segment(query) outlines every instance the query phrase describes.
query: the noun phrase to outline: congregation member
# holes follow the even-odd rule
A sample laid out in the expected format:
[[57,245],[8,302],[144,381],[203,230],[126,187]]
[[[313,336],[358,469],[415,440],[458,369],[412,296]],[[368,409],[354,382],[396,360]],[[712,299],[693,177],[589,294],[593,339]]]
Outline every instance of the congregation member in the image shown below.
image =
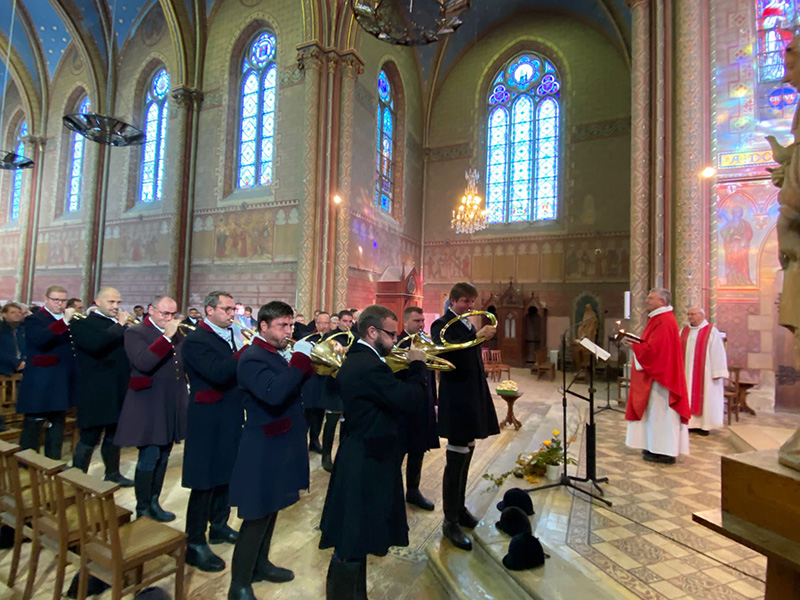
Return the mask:
[[245,326],[251,329],[257,329],[257,320],[253,316],[253,310],[251,306],[246,306],[244,310],[245,319],[250,322]]
[[134,320],[139,323],[143,321],[144,315],[145,317],[144,307],[140,305],[135,305],[133,308],[133,312]]
[[138,457],[135,474],[136,517],[146,516],[161,522],[169,522],[176,518],[174,513],[164,510],[159,502],[172,446],[185,438],[188,395],[181,355],[181,347],[185,337],[178,331],[177,303],[165,294],[154,299],[142,323],[128,328],[124,337],[125,350],[131,366],[130,379],[114,442],[120,447],[138,447]]
[[[333,447],[337,425],[341,422],[343,411],[343,405],[340,392],[340,385],[334,376],[322,376],[323,391],[320,397],[320,405],[324,410],[325,414],[324,425],[322,429],[322,453],[321,464],[323,469],[330,473],[333,467]],[[346,310],[337,313],[338,323],[337,328],[333,328],[324,336],[322,340],[332,338],[343,346],[347,346],[348,340],[346,333],[351,332],[353,321],[352,314]]]
[[627,423],[626,445],[632,448],[642,449],[644,461],[668,464],[674,464],[678,455],[689,453],[688,422],[690,418],[690,409],[684,369],[684,359],[677,322],[671,304],[671,295],[668,290],[657,288],[650,291],[646,299],[648,321],[641,336],[641,342],[635,342],[628,338],[623,338],[623,343],[632,349],[633,361],[631,372],[630,390],[626,414]]
[[[419,411],[407,415],[402,438],[407,453],[406,462],[406,502],[424,510],[433,511],[435,507],[434,503],[424,497],[419,488],[420,485],[424,453],[439,446],[439,440],[436,429],[436,376],[433,370],[428,371],[427,400]],[[405,309],[403,316],[404,326],[398,345],[402,348],[410,348],[412,335],[423,332],[425,323],[422,308],[410,306]],[[404,369],[397,374],[401,379],[405,379],[408,372]]]
[[424,351],[412,349],[408,351],[409,373],[405,382],[397,378],[385,361],[397,338],[397,316],[385,306],[373,305],[363,310],[359,324],[360,339],[351,346],[337,376],[341,384],[345,417],[348,430],[341,443],[325,501],[320,527],[322,532],[319,547],[336,549],[329,565],[326,586],[326,600],[361,600],[367,597],[366,575],[368,554],[385,557],[390,546],[408,546],[408,524],[403,500],[402,459],[399,425],[404,416],[421,410],[426,401],[427,376]]
[[186,562],[204,571],[217,572],[225,568],[225,561],[213,552],[208,544],[235,543],[238,534],[228,524],[230,514],[229,487],[244,422],[243,393],[238,388],[237,367],[240,354],[235,343],[232,328],[235,307],[232,295],[224,291],[212,291],[205,297],[204,304],[205,318],[198,322],[197,328],[187,335],[182,347],[183,363],[190,385],[186,440],[184,448],[182,486],[191,490],[188,502],[186,522],[187,544]]
[[109,287],[102,287],[95,296],[95,307],[85,319],[74,319],[70,327],[77,360],[77,424],[80,430],[80,438],[73,455],[73,466],[87,473],[95,449],[103,438],[100,450],[105,469],[105,480],[114,482],[123,487],[131,487],[135,483],[120,473],[120,448],[114,442],[120,413],[129,383],[130,366],[124,346],[124,339],[129,313],[120,309],[121,297],[119,290]]
[[691,307],[686,314],[690,323],[681,330],[681,341],[684,354],[685,370],[685,377],[691,413],[688,425],[689,431],[708,437],[710,430],[721,428],[724,422],[724,379],[729,377],[726,351],[722,335],[716,327],[709,324],[705,317],[705,311],[699,307]]
[[24,312],[22,306],[14,302],[4,304],[0,312],[0,358],[0,375],[11,375],[15,373],[22,372],[25,367],[25,330],[22,325],[24,320]]
[[[309,437],[309,450],[321,454],[323,449],[319,439],[325,415],[324,400],[323,395],[330,392],[330,382],[323,376],[315,374],[303,385],[302,397]],[[314,331],[303,336],[294,338],[299,341],[303,337],[312,345],[317,343],[331,331],[331,318],[328,312],[320,311],[314,318]]]
[[[454,371],[440,373],[438,428],[439,436],[447,439],[446,456],[442,490],[444,515],[443,534],[456,547],[465,550],[472,550],[472,543],[461,527],[472,529],[479,523],[466,506],[466,489],[469,467],[474,453],[476,440],[499,434],[497,417],[486,379],[480,345],[476,345],[447,353],[447,358],[455,367]],[[449,309],[431,325],[431,335],[435,343],[440,343],[442,329],[452,319],[473,310],[478,294],[477,289],[471,283],[461,282],[453,286],[449,295]],[[496,333],[494,326],[486,325],[477,331],[470,321],[465,318],[457,321],[446,331],[446,341],[453,343],[471,342],[480,337],[490,341]]]
[[187,312],[186,318],[181,321],[184,325],[196,326],[201,319],[201,314],[196,308],[192,307]]
[[231,584],[228,594],[229,600],[254,600],[252,582],[267,581],[278,583],[290,581],[295,577],[291,570],[275,566],[268,558],[278,512],[299,501],[299,490],[309,488],[309,464],[306,446],[306,428],[301,397],[302,383],[315,373],[310,358],[311,344],[305,341],[295,342],[293,356],[288,360],[280,353],[288,346],[293,326],[293,309],[282,301],[273,301],[261,307],[258,314],[258,334],[239,360],[237,375],[240,388],[245,391],[244,402],[246,419],[231,481],[231,505],[238,507],[238,515],[243,521],[233,554]]
[[47,457],[56,460],[61,460],[64,423],[66,410],[75,405],[75,385],[76,367],[69,325],[76,311],[72,308],[66,308],[67,292],[65,288],[56,285],[46,288],[43,308],[28,316],[23,323],[26,339],[26,359],[18,394],[17,413],[24,414],[20,443],[22,449],[34,449],[38,452],[42,428],[47,424],[44,451]]
[[83,314],[84,310],[84,306],[83,301],[79,298],[72,297],[67,300],[66,308],[74,309],[76,313]]

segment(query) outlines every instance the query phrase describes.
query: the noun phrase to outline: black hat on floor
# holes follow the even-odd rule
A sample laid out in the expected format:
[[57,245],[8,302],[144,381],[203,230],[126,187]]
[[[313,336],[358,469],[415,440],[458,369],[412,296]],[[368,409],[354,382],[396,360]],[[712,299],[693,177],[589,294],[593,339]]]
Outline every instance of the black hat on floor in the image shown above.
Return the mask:
[[542,566],[545,561],[545,554],[542,546],[538,539],[530,534],[522,533],[513,537],[509,545],[508,553],[503,558],[503,565],[510,570],[524,570]]
[[135,596],[134,600],[171,600],[170,594],[161,588],[155,587],[150,587],[141,591]]
[[519,488],[511,488],[504,493],[503,500],[496,505],[498,510],[502,512],[506,508],[512,506],[522,509],[526,515],[530,516],[534,514],[534,509],[532,501],[528,493]]
[[496,524],[497,529],[513,537],[518,534],[523,533],[532,534],[531,524],[529,518],[522,509],[515,506],[509,506],[502,511],[500,519]]

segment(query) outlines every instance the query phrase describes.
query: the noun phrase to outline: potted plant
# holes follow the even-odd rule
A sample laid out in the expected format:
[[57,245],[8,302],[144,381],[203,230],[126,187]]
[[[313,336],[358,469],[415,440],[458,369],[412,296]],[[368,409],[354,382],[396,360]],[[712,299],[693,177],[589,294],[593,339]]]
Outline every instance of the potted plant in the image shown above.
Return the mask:
[[[511,471],[497,475],[486,473],[483,477],[500,487],[509,475],[513,475],[519,478],[524,478],[531,483],[537,483],[540,477],[545,476],[549,479],[554,480],[560,477],[564,456],[560,430],[553,430],[553,437],[549,440],[544,440],[536,452],[521,453],[517,458],[516,465]],[[567,447],[577,438],[575,433],[566,440]],[[566,464],[577,464],[576,460],[568,456]]]

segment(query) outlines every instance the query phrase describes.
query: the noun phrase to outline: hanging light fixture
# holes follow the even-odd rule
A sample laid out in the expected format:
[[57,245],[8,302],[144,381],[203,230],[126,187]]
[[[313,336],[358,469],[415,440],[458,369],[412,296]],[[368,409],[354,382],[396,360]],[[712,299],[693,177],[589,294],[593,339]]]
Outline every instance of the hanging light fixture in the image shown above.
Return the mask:
[[470,0],[351,0],[351,7],[356,20],[365,31],[380,40],[392,44],[409,46],[424,45],[438,41],[441,36],[452,34],[463,22],[459,16],[470,8]]
[[[34,164],[33,160],[11,151],[0,150],[0,169],[9,170],[32,168]],[[10,70],[10,55],[13,44],[13,33],[17,2],[14,0],[12,6],[11,23],[10,23],[7,52],[5,62],[6,69],[4,74],[2,106],[0,109],[0,124],[4,123],[4,115],[8,78]]]
[[456,209],[452,210],[451,228],[458,234],[462,233],[471,234],[486,228],[487,224],[486,220],[487,210],[482,207],[482,198],[478,195],[477,184],[480,175],[476,169],[470,169],[465,172],[467,183],[465,191]]
[[[145,140],[145,133],[135,127],[116,118],[95,113],[75,113],[62,116],[63,124],[69,129],[96,143],[120,147],[143,144]],[[112,61],[116,60],[114,51],[115,43],[115,38],[114,34],[115,26],[116,0],[115,0],[112,9],[110,34],[107,41],[108,63],[107,100],[111,102],[112,74],[116,75],[116,69],[111,69]]]

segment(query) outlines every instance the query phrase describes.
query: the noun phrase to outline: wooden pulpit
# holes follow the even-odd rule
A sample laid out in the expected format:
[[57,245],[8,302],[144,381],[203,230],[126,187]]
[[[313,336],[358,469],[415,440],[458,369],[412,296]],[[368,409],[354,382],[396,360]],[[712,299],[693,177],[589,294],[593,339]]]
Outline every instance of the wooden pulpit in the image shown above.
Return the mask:
[[409,306],[422,306],[422,283],[414,266],[409,269],[405,265],[401,266],[391,266],[386,269],[376,287],[376,303],[391,309],[398,317],[398,332],[402,332],[403,324],[403,312]]

